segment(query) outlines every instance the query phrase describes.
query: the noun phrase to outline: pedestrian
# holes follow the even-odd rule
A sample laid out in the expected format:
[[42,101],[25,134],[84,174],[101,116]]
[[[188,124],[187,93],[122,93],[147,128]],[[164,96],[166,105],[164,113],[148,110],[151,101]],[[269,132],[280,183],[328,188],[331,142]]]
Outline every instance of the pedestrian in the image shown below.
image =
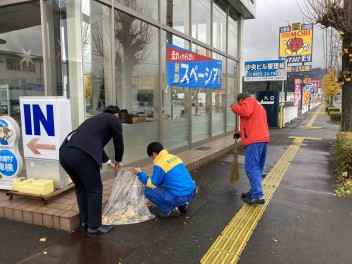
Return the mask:
[[234,137],[240,138],[245,152],[245,169],[250,185],[250,190],[246,193],[242,193],[241,197],[246,204],[264,204],[265,202],[262,186],[262,175],[265,163],[268,145],[270,139],[266,111],[263,107],[257,100],[246,93],[240,93],[237,97],[238,104],[233,104],[230,106],[232,111],[240,117],[240,131],[234,134]]
[[[187,212],[189,208],[189,202],[194,198],[196,186],[191,176],[183,162],[178,156],[169,153],[164,148],[162,144],[158,142],[151,142],[147,148],[147,153],[149,157],[153,159],[154,166],[152,175],[150,177],[138,167],[131,169],[138,177],[141,182],[146,186],[144,193],[149,200],[159,208],[158,215],[161,217],[174,217],[179,216],[181,212]],[[160,185],[163,188],[159,188]]]
[[[59,152],[59,159],[62,166],[71,178],[75,185],[75,189],[79,210],[81,222],[81,230],[85,232],[88,237],[92,237],[109,232],[113,226],[102,225],[102,199],[103,187],[100,172],[103,163],[107,164],[111,169],[118,170],[122,167],[122,160],[124,149],[122,123],[119,117],[120,110],[118,106],[110,106],[105,107],[103,111],[104,112],[85,120],[79,127],[68,135],[61,146]],[[113,138],[116,164],[112,162],[104,151],[104,146]]]

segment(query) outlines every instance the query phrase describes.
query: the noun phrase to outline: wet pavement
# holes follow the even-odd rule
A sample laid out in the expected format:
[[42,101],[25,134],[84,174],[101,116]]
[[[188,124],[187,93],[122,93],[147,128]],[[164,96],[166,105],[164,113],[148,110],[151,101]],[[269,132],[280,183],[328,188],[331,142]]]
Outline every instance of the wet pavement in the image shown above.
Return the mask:
[[[192,175],[198,186],[199,192],[191,205],[188,213],[172,219],[161,219],[157,217],[149,221],[138,224],[115,226],[111,232],[98,238],[89,239],[76,232],[72,234],[63,231],[1,219],[0,246],[0,263],[7,264],[20,263],[146,263],[180,263],[184,264],[201,263],[258,263],[262,264],[289,263],[313,263],[326,264],[335,263],[348,264],[352,263],[352,197],[339,198],[334,196],[334,167],[331,152],[339,126],[329,123],[323,107],[319,107],[303,115],[284,128],[270,130],[271,138],[265,170],[268,174],[263,182],[267,203],[263,206],[246,206],[240,198],[241,193],[248,191],[249,185],[243,169],[244,158],[242,148],[239,149],[240,181],[230,185],[228,176],[232,160],[231,153],[205,165],[196,171],[192,171]],[[150,210],[155,213],[155,207]],[[40,238],[46,238],[41,243]]]

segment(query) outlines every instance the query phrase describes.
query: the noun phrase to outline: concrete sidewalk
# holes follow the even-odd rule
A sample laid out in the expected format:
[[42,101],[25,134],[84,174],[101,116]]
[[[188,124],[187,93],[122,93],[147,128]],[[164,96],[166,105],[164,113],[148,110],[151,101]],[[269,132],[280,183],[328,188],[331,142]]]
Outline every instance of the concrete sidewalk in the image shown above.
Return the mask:
[[[50,228],[1,219],[0,223],[2,227],[0,248],[2,264],[16,263],[27,258],[23,263],[110,263],[188,263],[259,263],[263,264],[288,263],[313,263],[326,264],[335,263],[350,264],[352,257],[351,249],[352,239],[352,197],[338,198],[333,195],[335,175],[331,152],[339,126],[329,123],[323,107],[318,107],[300,117],[283,129],[270,129],[271,138],[265,171],[269,172],[263,182],[267,204],[258,206],[249,206],[244,204],[240,198],[240,193],[248,190],[249,185],[243,169],[244,158],[241,150],[239,158],[241,177],[237,184],[229,184],[228,177],[233,154],[218,154],[217,159],[204,162],[201,167],[190,170],[199,188],[199,193],[191,204],[190,211],[176,218],[168,219],[157,218],[140,224],[117,226],[108,234],[99,238],[88,239],[76,232],[70,235],[66,232]],[[41,243],[40,238],[47,238]]]

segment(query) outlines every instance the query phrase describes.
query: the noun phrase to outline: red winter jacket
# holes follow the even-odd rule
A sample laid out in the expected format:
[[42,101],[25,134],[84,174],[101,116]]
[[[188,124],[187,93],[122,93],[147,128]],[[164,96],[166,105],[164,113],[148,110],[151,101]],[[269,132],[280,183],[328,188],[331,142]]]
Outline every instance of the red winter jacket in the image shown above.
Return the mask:
[[270,142],[266,111],[263,107],[254,97],[248,97],[244,99],[238,104],[231,105],[231,109],[236,115],[240,116],[240,134],[243,147],[245,147],[250,144],[260,142]]

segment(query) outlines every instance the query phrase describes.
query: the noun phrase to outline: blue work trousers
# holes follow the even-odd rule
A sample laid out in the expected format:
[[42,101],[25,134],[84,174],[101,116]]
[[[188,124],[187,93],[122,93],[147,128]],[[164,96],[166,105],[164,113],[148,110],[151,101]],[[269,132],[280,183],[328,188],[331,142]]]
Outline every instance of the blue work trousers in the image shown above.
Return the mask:
[[268,143],[264,142],[254,143],[246,146],[245,151],[245,170],[249,180],[250,184],[250,188],[251,198],[256,199],[263,198],[264,196],[262,188],[262,175],[265,163]]
[[184,205],[192,200],[194,196],[194,192],[188,195],[182,196],[174,196],[170,191],[157,188],[153,189],[149,188],[146,188],[144,193],[146,197],[162,211],[162,212],[167,213],[171,211],[174,207]]

